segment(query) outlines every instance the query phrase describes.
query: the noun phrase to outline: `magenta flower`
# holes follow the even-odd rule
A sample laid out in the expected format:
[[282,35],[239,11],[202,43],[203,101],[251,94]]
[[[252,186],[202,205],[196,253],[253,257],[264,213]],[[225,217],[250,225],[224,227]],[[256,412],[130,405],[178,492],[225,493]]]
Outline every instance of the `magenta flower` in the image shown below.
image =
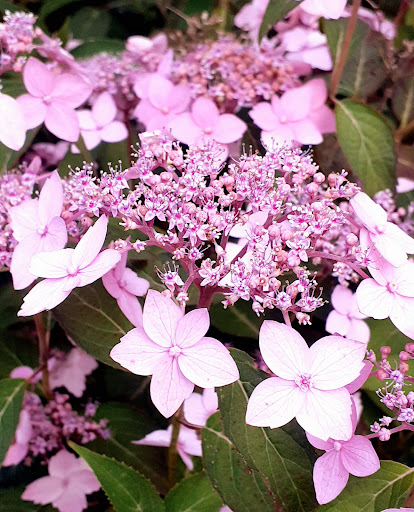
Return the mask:
[[180,114],[187,110],[191,97],[190,90],[187,86],[175,85],[168,79],[158,74],[152,74],[148,83],[148,96],[140,101],[133,114],[145,125],[147,131],[159,130],[168,126],[170,122]]
[[14,289],[23,289],[30,285],[36,278],[29,270],[29,266],[32,256],[39,252],[48,252],[63,249],[67,242],[67,231],[65,221],[60,217],[63,206],[63,189],[61,181],[57,172],[53,172],[44,184],[38,199],[29,199],[19,205],[9,209],[14,238],[20,243],[14,249],[10,268],[13,279]]
[[238,379],[239,375],[237,368],[227,349],[216,339],[204,337],[209,327],[209,315],[207,309],[196,309],[186,314],[170,299],[153,290],[149,290],[144,306],[143,317],[143,327],[138,327],[128,332],[112,350],[110,354],[111,358],[133,373],[140,375],[153,375],[150,388],[151,397],[154,404],[164,417],[170,417],[192,393],[195,385],[205,388],[227,385]]
[[228,153],[228,149],[227,145],[241,139],[246,129],[246,124],[233,114],[220,114],[216,105],[212,100],[205,98],[198,98],[193,104],[190,113],[183,113],[170,122],[169,126],[174,137],[186,144],[196,144],[208,139],[212,139],[221,144],[225,152],[222,158],[226,158]]
[[59,138],[71,142],[76,142],[79,137],[79,124],[75,109],[86,101],[92,92],[91,87],[82,79],[73,73],[64,73],[58,76],[53,72],[42,62],[30,56],[23,72],[23,80],[28,93],[19,97],[18,101],[23,111],[27,130],[36,127],[44,122],[47,129]]
[[16,430],[14,442],[10,445],[2,465],[4,468],[12,465],[16,465],[23,461],[27,454],[29,449],[29,444],[32,434],[32,429],[29,412],[23,409],[20,413],[19,422]]
[[334,308],[329,314],[326,321],[326,331],[332,334],[337,333],[348,338],[364,343],[368,343],[370,336],[370,330],[368,326],[363,320],[366,316],[359,311],[357,303],[356,295],[348,288],[338,285],[334,290],[331,297],[331,301]]
[[359,309],[362,313],[375,319],[384,319],[388,317],[399,330],[407,336],[414,340],[414,262],[408,261],[399,267],[395,267],[386,261],[381,259],[369,268],[372,277],[361,282],[357,289],[356,294]]
[[264,144],[270,146],[275,142],[280,144],[289,143],[295,141],[301,144],[318,144],[322,142],[322,134],[335,131],[335,120],[333,112],[325,104],[328,95],[325,83],[322,79],[314,79],[302,86],[287,90],[280,98],[274,95],[270,103],[262,102],[253,107],[249,114],[253,120],[262,130],[261,139]]
[[130,269],[126,267],[127,257],[127,252],[121,253],[121,258],[118,264],[101,278],[104,286],[110,295],[116,299],[119,307],[124,314],[135,327],[142,326],[142,308],[136,296],[144,296],[147,292],[149,287],[149,283],[146,279],[140,278]]
[[187,421],[193,425],[202,426],[206,424],[208,418],[218,410],[218,399],[217,394],[212,388],[204,389],[203,394],[196,393],[192,393],[191,396],[184,401],[184,416]]
[[27,486],[22,496],[22,500],[31,501],[37,504],[45,505],[50,503],[61,512],[81,512],[88,507],[86,495],[98,491],[101,487],[99,482],[90,468],[84,460],[79,458],[63,449],[50,459],[48,468],[49,470],[49,475],[36,480]]
[[[201,441],[198,437],[196,431],[181,425],[177,445],[177,451],[183,461],[189,470],[192,471],[194,466],[192,461],[191,456],[202,456],[202,450]],[[165,430],[158,430],[149,434],[139,441],[132,441],[132,443],[139,445],[169,447],[171,443],[172,429],[172,424]]]
[[21,149],[25,142],[26,130],[26,123],[22,109],[19,103],[13,98],[0,92],[0,142],[12,150],[17,151]]
[[394,224],[387,221],[387,213],[381,206],[376,203],[365,193],[360,192],[351,199],[350,203],[356,215],[363,225],[360,234],[360,241],[363,249],[374,248],[391,264],[396,267],[402,265],[407,259],[407,253],[414,254],[414,240],[407,234]]
[[108,222],[107,217],[101,216],[82,238],[75,249],[65,249],[57,251],[39,253],[32,257],[29,269],[33,275],[46,278],[35,286],[24,298],[24,302],[17,316],[30,316],[45,310],[52,309],[65,300],[72,290],[77,287],[83,287],[97,280],[110,270],[120,259],[119,251],[108,249],[99,253],[105,240]]
[[348,440],[352,435],[351,408],[352,404],[350,394],[344,387],[356,379],[363,367],[362,361],[365,354],[365,344],[343,338],[339,336],[329,336],[320,339],[309,348],[304,340],[294,329],[273,321],[265,321],[260,329],[259,344],[264,361],[277,377],[266,379],[255,388],[248,403],[246,421],[249,425],[276,428],[284,425],[295,417],[300,425],[309,433],[324,440],[331,438]]

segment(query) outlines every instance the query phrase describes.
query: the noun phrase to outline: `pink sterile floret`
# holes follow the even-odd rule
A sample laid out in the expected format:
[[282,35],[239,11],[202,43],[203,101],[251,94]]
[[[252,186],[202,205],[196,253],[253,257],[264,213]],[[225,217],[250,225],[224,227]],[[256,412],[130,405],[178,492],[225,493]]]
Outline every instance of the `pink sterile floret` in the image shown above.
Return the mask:
[[45,310],[52,309],[65,300],[72,290],[77,287],[83,287],[97,280],[110,270],[120,259],[120,253],[112,249],[107,249],[100,254],[106,236],[108,221],[107,216],[101,216],[82,238],[75,249],[66,249],[46,253],[42,252],[32,257],[29,269],[33,275],[46,278],[32,289],[24,298],[24,302],[17,316],[29,316]]
[[246,129],[246,124],[233,114],[220,114],[216,105],[212,100],[205,98],[198,98],[192,105],[191,112],[181,114],[169,123],[173,136],[185,144],[196,144],[208,139],[213,139],[222,145],[224,152],[222,159],[226,157],[228,153],[228,149],[227,145],[240,139],[243,135]]
[[19,243],[14,250],[10,269],[13,279],[13,285],[15,289],[23,289],[30,285],[37,277],[28,270],[33,255],[39,252],[55,251],[63,248],[67,242],[67,232],[64,220],[60,217],[63,205],[63,190],[62,183],[56,170],[46,181],[41,191],[38,199],[29,199],[19,205],[9,209],[9,213],[14,237]]
[[[102,141],[110,143],[114,143],[126,139],[128,135],[128,131],[124,123],[115,119],[117,115],[117,108],[112,95],[107,92],[103,92],[97,97],[92,106],[92,110],[79,110],[77,112],[81,133],[87,149],[93,149]],[[80,151],[75,147],[71,149],[76,153]]]
[[187,86],[175,85],[168,79],[158,74],[153,74],[149,77],[148,86],[148,96],[140,101],[133,114],[145,125],[147,131],[152,131],[166,128],[173,119],[187,110],[191,97],[191,91]]
[[335,121],[333,112],[325,105],[327,98],[327,89],[325,83],[322,79],[314,79],[302,86],[288,90],[281,97],[273,96],[271,103],[265,102],[258,103],[248,114],[262,130],[261,139],[264,144],[271,146],[274,142],[282,144],[294,141],[303,144],[318,144],[322,142],[322,134],[335,131]]
[[341,17],[343,13],[346,6],[347,0],[305,0],[300,4],[300,8],[309,14],[322,17],[329,19],[337,19]]
[[144,306],[143,317],[143,327],[138,327],[128,332],[112,350],[110,354],[111,358],[135,374],[144,375],[153,375],[150,388],[151,397],[154,404],[164,417],[170,417],[191,394],[195,385],[204,388],[209,388],[230,384],[239,378],[237,367],[227,349],[216,339],[205,337],[210,323],[207,309],[196,309],[186,314],[170,299],[153,290],[149,290]]
[[18,102],[13,98],[0,92],[0,142],[9,148],[15,151],[20,150],[24,144],[26,133],[26,124],[22,108]]
[[320,339],[309,348],[303,338],[292,328],[273,321],[265,321],[260,329],[259,344],[264,361],[277,377],[267,379],[259,384],[253,392],[248,403],[246,421],[249,425],[276,428],[284,425],[295,417],[300,425],[309,433],[324,440],[330,438],[348,440],[352,435],[351,408],[352,404],[350,395],[345,386],[356,379],[363,367],[362,361],[365,354],[365,344],[337,336],[329,336]]
[[117,265],[102,277],[102,281],[109,294],[116,299],[119,307],[124,314],[135,327],[142,326],[142,308],[136,296],[143,296],[147,293],[149,286],[149,282],[145,279],[139,277],[130,269],[126,267],[127,259],[127,252],[122,252],[121,259]]
[[28,93],[17,99],[23,111],[27,130],[36,127],[44,122],[47,129],[59,138],[71,142],[76,142],[79,137],[79,122],[74,109],[84,103],[91,93],[92,89],[84,80],[72,73],[64,73],[58,76],[53,72],[42,62],[30,56],[23,72],[23,80]]
[[[201,440],[199,439],[195,430],[187,428],[181,425],[177,445],[177,449],[178,453],[189,470],[193,471],[193,463],[190,456],[202,456],[202,451]],[[149,434],[139,441],[132,441],[134,444],[141,445],[169,447],[171,443],[172,429],[172,425],[170,425],[167,430],[158,430]]]
[[184,417],[188,422],[198,426],[205,426],[208,418],[218,410],[218,398],[214,389],[209,388],[204,390],[202,394],[196,393],[192,393],[190,397],[184,401]]
[[86,495],[98,491],[101,487],[99,482],[90,468],[84,460],[79,458],[65,450],[62,450],[49,460],[49,475],[36,480],[27,486],[22,496],[23,500],[35,502],[37,504],[45,505],[50,503],[61,512],[81,512],[88,507]]
[[269,2],[269,0],[253,0],[252,2],[247,4],[242,7],[234,19],[234,25],[248,32],[251,39],[255,41],[258,37],[260,27]]
[[309,27],[298,26],[283,32],[279,36],[283,49],[287,52],[286,57],[289,61],[303,62],[310,65],[311,67],[327,71],[332,70],[332,60],[327,43],[326,36],[319,31]]
[[401,332],[414,340],[414,262],[408,261],[399,267],[395,267],[381,258],[374,262],[369,268],[372,278],[366,279],[360,283],[356,292],[358,307],[361,312],[375,319],[384,319],[388,317]]
[[363,320],[367,316],[360,312],[357,304],[356,295],[349,289],[343,286],[337,285],[332,293],[331,300],[334,310],[329,313],[326,323],[326,331],[332,334],[337,333],[347,338],[359,341],[364,343],[368,343],[370,336],[370,330],[368,326]]
[[414,254],[414,240],[396,225],[387,221],[387,213],[381,206],[376,203],[365,193],[360,192],[351,199],[350,203],[356,215],[363,225],[360,234],[360,241],[362,249],[374,248],[380,253],[382,257],[394,266],[398,267],[407,261],[407,253]]
[[16,430],[14,442],[10,446],[2,465],[5,467],[19,464],[27,455],[29,448],[29,444],[32,434],[32,428],[29,414],[25,409],[20,412],[19,422]]

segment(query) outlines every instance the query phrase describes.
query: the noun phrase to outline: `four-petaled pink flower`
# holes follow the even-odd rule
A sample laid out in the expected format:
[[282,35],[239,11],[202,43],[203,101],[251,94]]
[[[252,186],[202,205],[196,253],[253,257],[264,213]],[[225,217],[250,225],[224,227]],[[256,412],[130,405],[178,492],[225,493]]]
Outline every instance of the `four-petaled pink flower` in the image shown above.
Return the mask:
[[387,221],[387,213],[381,206],[376,203],[365,193],[360,192],[351,199],[350,203],[354,211],[358,218],[364,226],[360,232],[360,241],[363,249],[374,248],[382,255],[385,260],[397,267],[403,264],[407,261],[407,253],[414,254],[414,239],[404,232],[396,225]]
[[136,296],[143,296],[147,293],[149,286],[149,282],[145,279],[139,277],[130,269],[126,267],[127,259],[127,251],[121,254],[121,259],[117,265],[101,278],[104,286],[110,295],[116,299],[119,307],[129,321],[136,327],[142,326],[142,308]]
[[36,127],[44,122],[47,129],[59,138],[71,142],[76,142],[79,137],[79,124],[75,109],[85,102],[93,90],[82,78],[72,73],[64,73],[58,76],[53,72],[42,62],[30,56],[23,72],[23,80],[28,93],[19,97],[18,101],[23,111],[27,130]]
[[112,350],[110,354],[111,358],[135,374],[152,376],[150,392],[153,403],[165,417],[170,417],[192,393],[195,385],[205,388],[227,385],[237,380],[239,376],[237,367],[227,349],[217,340],[205,336],[209,327],[209,315],[207,309],[196,309],[186,314],[170,299],[153,290],[149,290],[144,306],[143,317],[143,327],[138,327],[128,332]]
[[[181,425],[177,445],[177,451],[183,461],[189,470],[192,471],[194,466],[191,456],[202,456],[202,450],[201,441],[198,437],[196,431]],[[147,435],[142,439],[138,441],[132,441],[132,443],[139,445],[169,447],[171,443],[172,429],[172,424],[165,430],[157,430]]]
[[407,336],[414,340],[414,262],[408,261],[399,267],[395,267],[383,259],[381,259],[369,267],[372,278],[366,279],[361,282],[357,289],[356,294],[359,310],[366,315],[375,319],[384,319],[388,317],[399,330]]
[[38,199],[29,199],[19,205],[9,209],[14,238],[19,242],[14,250],[11,265],[11,272],[13,279],[13,285],[15,289],[23,289],[30,285],[36,278],[29,270],[29,266],[32,256],[39,252],[55,251],[64,248],[67,242],[67,230],[64,220],[60,217],[63,205],[63,190],[62,183],[56,170],[44,184]]
[[112,249],[107,249],[100,254],[106,235],[108,220],[106,216],[101,216],[82,238],[75,249],[64,249],[59,251],[45,252],[38,253],[32,257],[29,269],[33,275],[46,278],[35,286],[24,298],[24,302],[17,316],[30,316],[45,310],[52,309],[65,300],[72,290],[77,287],[83,287],[97,280],[110,270],[120,259],[120,253]]
[[192,393],[190,397],[184,401],[184,417],[191,424],[199,426],[205,426],[208,418],[218,410],[218,399],[217,394],[212,388],[204,389],[203,394],[196,393]]
[[350,289],[343,286],[337,285],[334,290],[331,297],[331,302],[334,308],[329,314],[326,321],[326,331],[332,334],[337,333],[347,338],[366,343],[368,343],[370,336],[370,330],[368,326],[363,320],[367,316],[360,312],[357,303],[356,295]]
[[240,139],[243,135],[246,129],[246,124],[233,114],[220,114],[216,105],[212,100],[205,98],[198,98],[192,105],[191,112],[181,114],[171,121],[169,125],[171,129],[173,136],[185,144],[196,144],[208,139],[212,139],[221,144],[224,150],[223,159],[227,158],[228,150],[227,145]]
[[19,103],[13,98],[0,92],[0,142],[12,150],[17,151],[21,149],[25,142],[26,130],[26,123],[22,109]]
[[27,455],[29,448],[29,444],[32,434],[32,427],[29,412],[23,409],[20,413],[19,422],[15,434],[15,440],[10,446],[3,462],[2,466],[6,467],[19,464]]
[[145,125],[147,131],[160,130],[167,127],[172,120],[180,114],[186,111],[191,98],[190,90],[187,86],[175,85],[169,80],[159,74],[154,74],[149,78],[148,87],[148,97],[141,99],[133,114]]
[[261,139],[264,144],[271,147],[273,141],[280,144],[289,143],[293,141],[303,144],[318,144],[322,142],[322,134],[335,131],[335,120],[333,112],[325,104],[327,97],[327,89],[325,83],[322,79],[314,79],[302,86],[288,90],[281,97],[273,96],[271,103],[263,102],[256,105],[249,113],[254,122],[262,129]]
[[81,512],[88,507],[86,495],[98,491],[101,487],[99,482],[90,468],[84,460],[63,449],[50,459],[48,467],[49,475],[36,480],[27,486],[22,496],[22,500],[31,501],[37,504],[45,505],[50,503],[61,512]]
[[295,417],[300,425],[309,433],[324,440],[330,438],[348,440],[352,435],[351,409],[352,405],[350,394],[344,387],[356,379],[363,367],[362,361],[365,354],[365,344],[337,336],[329,336],[320,339],[309,348],[304,340],[294,329],[273,321],[265,321],[260,330],[259,340],[260,350],[265,362],[277,377],[266,379],[255,388],[248,403],[246,421],[248,425],[276,428],[284,425]]

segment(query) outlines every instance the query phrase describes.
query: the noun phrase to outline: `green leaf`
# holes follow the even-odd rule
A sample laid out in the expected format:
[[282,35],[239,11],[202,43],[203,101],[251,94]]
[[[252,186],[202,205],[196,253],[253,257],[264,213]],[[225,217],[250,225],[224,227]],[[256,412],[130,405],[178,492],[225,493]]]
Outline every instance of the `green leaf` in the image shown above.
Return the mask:
[[[361,98],[365,98],[376,91],[386,78],[386,69],[381,55],[385,54],[385,40],[383,36],[377,32],[373,31],[367,24],[358,19],[355,29],[340,83],[338,89],[339,94],[347,96],[353,96]],[[348,21],[348,19],[343,18],[338,20],[324,20],[324,27],[329,48],[335,62],[341,50]]]
[[233,305],[225,309],[222,303],[213,304],[210,310],[210,314],[212,325],[224,333],[241,337],[245,337],[257,339],[262,321],[253,311],[251,307],[251,302],[240,300]]
[[359,478],[351,476],[347,485],[343,492],[333,501],[326,505],[321,506],[317,512],[380,512],[388,508],[401,507],[414,484],[414,469],[392,461],[382,461],[380,470],[369,477]]
[[22,500],[21,497],[25,489],[25,485],[20,487],[3,489],[0,489],[0,512],[39,512],[39,505],[36,505],[32,502]]
[[222,416],[224,431],[226,435],[234,444],[249,466],[260,472],[269,481],[269,487],[284,511],[289,512],[307,512],[316,506],[312,475],[313,450],[309,446],[305,433],[294,421],[283,427],[275,429],[255,427],[246,424],[245,419],[248,399],[254,388],[267,376],[254,367],[252,358],[242,351],[235,349],[231,349],[231,354],[237,364],[241,379],[230,385],[218,388],[219,406]]
[[164,501],[166,512],[217,512],[221,507],[221,500],[213,489],[209,480],[204,473],[192,475],[183,480],[178,484],[169,492]]
[[20,339],[14,332],[6,331],[0,331],[0,379],[4,378],[8,378],[13,369],[19,366],[28,366],[35,368],[38,363],[38,350],[36,344],[26,339]]
[[75,48],[70,53],[77,59],[88,58],[101,53],[112,53],[112,54],[121,52],[125,49],[125,45],[123,41],[112,39],[105,39],[101,40],[98,40],[86,42]]
[[103,489],[117,512],[164,512],[165,508],[163,502],[151,484],[144,477],[134,470],[115,460],[96,453],[84,447],[79,446],[73,443],[69,443],[72,448],[86,461],[93,471],[101,484]]
[[226,504],[235,512],[273,512],[278,509],[268,488],[268,483],[264,477],[249,467],[234,445],[223,433],[219,412],[210,417],[202,431],[202,446],[204,467],[213,486]]
[[0,0],[0,10],[3,14],[6,10],[8,10],[13,13],[14,12],[22,11],[27,12],[27,9],[22,6],[20,1],[16,6],[14,3],[3,0]]
[[280,0],[274,1],[274,0],[269,2],[269,3],[263,18],[259,33],[259,42],[273,25],[282,19],[292,10],[299,5],[300,2],[293,0]]
[[85,351],[100,361],[116,368],[123,368],[109,357],[109,353],[115,344],[119,343],[120,338],[133,327],[120,310],[115,299],[111,297],[99,280],[91,285],[73,290],[69,296],[63,303],[53,310],[53,315],[71,339]]
[[72,34],[73,39],[78,39],[82,41],[88,41],[106,38],[110,25],[111,17],[105,10],[94,8],[89,5],[78,10],[74,15],[69,18],[69,30]]
[[160,492],[168,491],[168,485],[166,469],[165,450],[161,448],[143,446],[132,444],[133,440],[139,440],[149,433],[162,427],[157,424],[143,412],[139,412],[125,404],[110,402],[99,406],[95,420],[106,419],[112,436],[108,439],[98,439],[87,445],[94,451],[115,459],[124,463],[148,477],[158,488]]
[[42,2],[42,6],[39,12],[39,18],[42,19],[64,7],[68,5],[81,2],[85,0],[47,0]]
[[414,119],[414,77],[411,76],[399,81],[394,85],[392,99],[392,110],[400,121],[401,127],[405,126]]
[[336,102],[336,120],[338,141],[351,165],[353,171],[362,181],[364,185],[364,191],[372,197],[376,192],[387,188],[394,189],[396,180],[395,173],[396,159],[393,136],[391,131],[385,120],[373,109],[365,105],[353,101],[349,99]]
[[10,445],[12,443],[19,420],[20,413],[22,404],[26,381],[21,379],[5,379],[0,381],[0,466],[3,461]]

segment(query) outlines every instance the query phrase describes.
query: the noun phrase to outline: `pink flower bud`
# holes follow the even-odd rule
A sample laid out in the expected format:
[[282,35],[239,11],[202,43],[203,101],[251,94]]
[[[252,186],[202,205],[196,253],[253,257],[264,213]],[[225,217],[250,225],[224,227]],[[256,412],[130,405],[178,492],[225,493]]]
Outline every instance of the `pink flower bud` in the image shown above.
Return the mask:
[[319,172],[315,174],[313,178],[315,183],[320,184],[322,184],[325,180],[325,176],[320,172]]
[[385,428],[381,428],[379,435],[379,439],[382,441],[387,441],[389,440],[391,435],[389,430]]
[[408,364],[405,362],[401,362],[399,366],[399,369],[401,373],[408,373],[409,369],[410,369]]
[[355,246],[358,242],[358,238],[355,234],[351,233],[347,235],[346,240],[347,245],[351,247]]
[[388,346],[384,346],[380,348],[381,356],[382,354],[382,359],[386,359],[391,352],[391,348]]
[[399,354],[399,359],[404,362],[409,361],[411,358],[410,354],[409,354],[405,351],[401,351]]
[[388,372],[382,369],[379,369],[376,373],[377,378],[381,381],[383,381],[387,379],[388,377]]

